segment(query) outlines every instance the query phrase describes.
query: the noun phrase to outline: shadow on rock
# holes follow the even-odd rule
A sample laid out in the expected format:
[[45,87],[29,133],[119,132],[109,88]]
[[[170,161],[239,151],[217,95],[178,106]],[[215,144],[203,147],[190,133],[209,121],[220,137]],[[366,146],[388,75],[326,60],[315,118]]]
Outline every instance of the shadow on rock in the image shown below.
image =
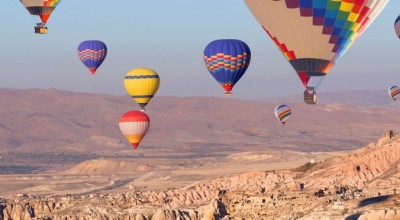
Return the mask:
[[393,196],[388,195],[382,196],[381,196],[365,199],[359,202],[358,207],[362,207],[373,204],[378,203],[384,202],[391,198]]
[[345,220],[356,220],[363,214],[361,213],[356,213],[354,214],[353,214],[345,218]]

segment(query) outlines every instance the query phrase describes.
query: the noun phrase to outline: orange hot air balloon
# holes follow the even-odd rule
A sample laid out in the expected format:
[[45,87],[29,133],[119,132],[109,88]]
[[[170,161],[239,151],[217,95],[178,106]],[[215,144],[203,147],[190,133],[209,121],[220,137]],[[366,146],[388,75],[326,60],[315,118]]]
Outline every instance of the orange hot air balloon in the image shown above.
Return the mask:
[[140,111],[130,111],[121,116],[121,117],[119,121],[119,126],[121,131],[126,138],[132,145],[134,149],[137,149],[141,141],[148,131],[150,126],[150,120],[148,116],[144,113]]

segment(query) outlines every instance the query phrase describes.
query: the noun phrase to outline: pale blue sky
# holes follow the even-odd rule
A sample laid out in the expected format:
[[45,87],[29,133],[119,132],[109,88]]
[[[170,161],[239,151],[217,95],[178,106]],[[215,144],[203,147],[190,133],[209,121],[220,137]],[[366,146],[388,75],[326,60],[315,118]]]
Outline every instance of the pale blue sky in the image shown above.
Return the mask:
[[[252,99],[297,94],[302,95],[303,87],[291,66],[261,28],[242,0],[203,0],[199,1],[177,0],[147,0],[143,1],[129,0],[108,1],[104,0],[62,0],[48,24],[49,35],[37,35],[33,33],[34,21],[18,0],[8,0],[0,3],[0,17],[3,22],[0,38],[0,87],[23,88],[56,88],[75,91],[109,93],[123,95],[125,91],[123,84],[123,77],[131,68],[144,67],[152,68],[158,72],[162,80],[159,95],[210,96],[222,96],[223,90],[209,74],[203,64],[202,53],[205,46],[212,40],[224,38],[234,38],[244,40],[250,47],[253,55],[251,65],[246,74],[234,89],[235,97]],[[391,0],[387,7],[376,21],[342,58],[319,88],[319,92],[341,90],[376,89],[385,89],[393,84],[400,85],[400,64],[398,56],[400,49],[400,41],[394,33],[393,24],[400,11],[400,0]],[[99,70],[96,77],[90,77],[88,72],[77,57],[76,48],[80,42],[89,39],[103,40],[108,45],[109,51],[107,59]]]

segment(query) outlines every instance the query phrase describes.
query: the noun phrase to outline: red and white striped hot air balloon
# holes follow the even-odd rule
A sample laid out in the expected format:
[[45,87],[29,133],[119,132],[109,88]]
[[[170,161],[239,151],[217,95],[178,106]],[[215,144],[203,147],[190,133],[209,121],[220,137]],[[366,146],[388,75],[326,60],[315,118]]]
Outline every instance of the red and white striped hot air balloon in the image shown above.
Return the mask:
[[137,149],[141,141],[146,134],[149,129],[150,125],[150,120],[148,116],[144,113],[140,111],[130,111],[121,116],[121,117],[119,121],[119,126],[121,131],[126,138],[132,145],[134,149]]

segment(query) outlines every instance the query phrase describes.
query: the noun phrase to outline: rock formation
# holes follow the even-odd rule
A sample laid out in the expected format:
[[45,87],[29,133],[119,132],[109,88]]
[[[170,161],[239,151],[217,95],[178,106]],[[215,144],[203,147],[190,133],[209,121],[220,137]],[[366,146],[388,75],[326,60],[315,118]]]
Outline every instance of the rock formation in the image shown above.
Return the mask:
[[121,219],[155,220],[190,219],[229,219],[233,218],[248,219],[320,219],[324,217],[355,219],[400,219],[400,198],[397,194],[400,190],[400,137],[390,132],[376,142],[345,156],[335,157],[325,161],[308,164],[293,171],[271,172],[250,172],[209,181],[200,181],[182,188],[146,192],[132,191],[120,194],[93,194],[46,198],[20,198],[20,200],[10,200],[4,203],[0,203],[0,220],[21,219]]

